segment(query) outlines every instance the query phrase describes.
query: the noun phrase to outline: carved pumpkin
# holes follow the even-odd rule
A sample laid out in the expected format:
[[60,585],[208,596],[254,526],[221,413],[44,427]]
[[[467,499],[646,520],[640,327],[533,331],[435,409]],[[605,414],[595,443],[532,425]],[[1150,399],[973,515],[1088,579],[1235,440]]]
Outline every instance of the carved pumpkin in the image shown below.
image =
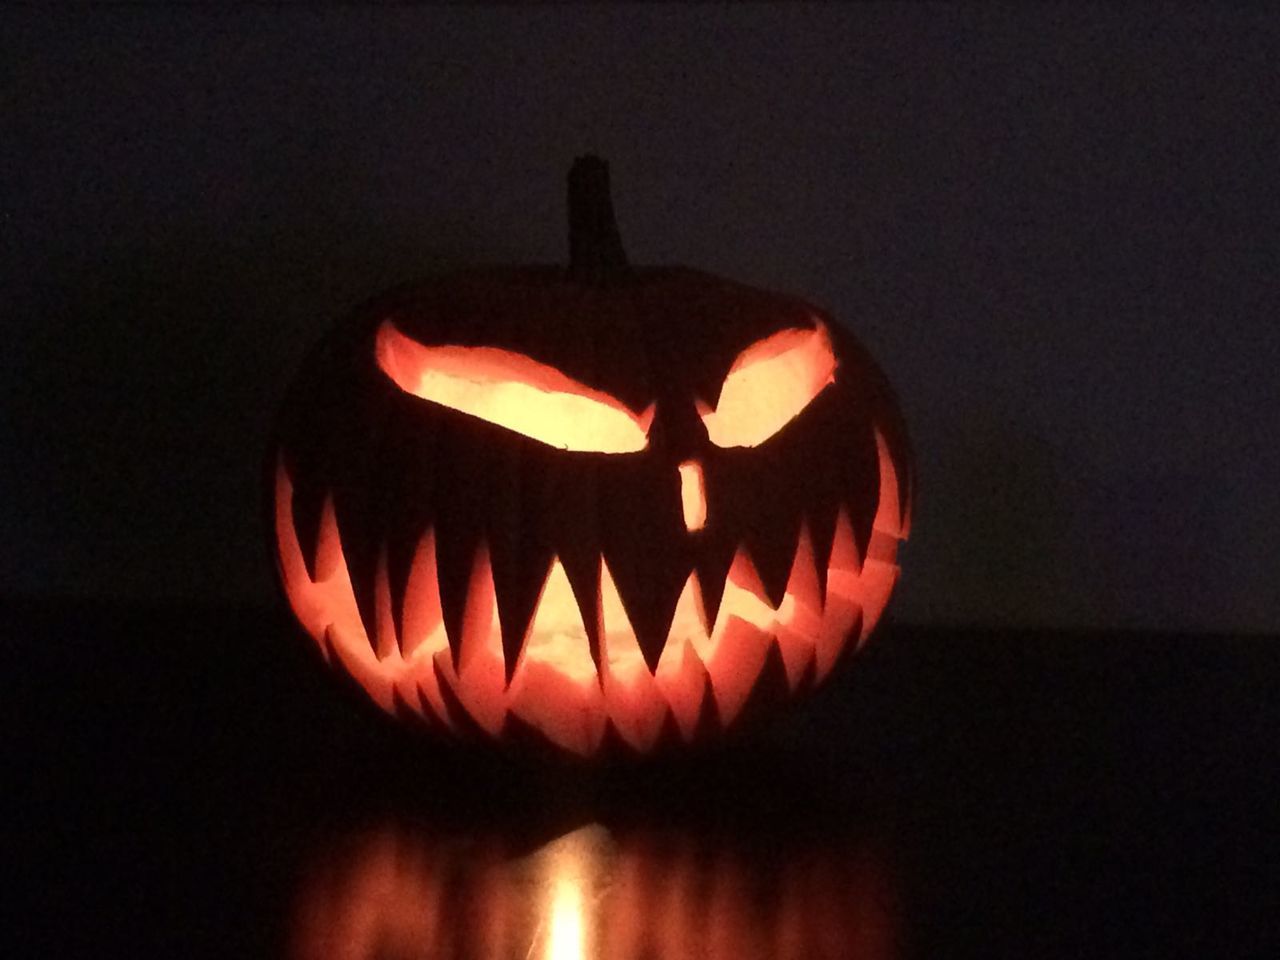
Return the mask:
[[640,753],[721,731],[824,680],[844,650],[864,641],[880,616],[897,576],[896,549],[907,531],[910,481],[904,429],[885,379],[863,349],[826,314],[807,303],[684,268],[629,268],[618,240],[603,162],[584,157],[570,173],[571,267],[475,268],[378,298],[338,326],[310,356],[285,402],[271,465],[278,567],[293,612],[334,669],[348,673],[386,712],[503,741],[531,737],[582,757],[621,746]]

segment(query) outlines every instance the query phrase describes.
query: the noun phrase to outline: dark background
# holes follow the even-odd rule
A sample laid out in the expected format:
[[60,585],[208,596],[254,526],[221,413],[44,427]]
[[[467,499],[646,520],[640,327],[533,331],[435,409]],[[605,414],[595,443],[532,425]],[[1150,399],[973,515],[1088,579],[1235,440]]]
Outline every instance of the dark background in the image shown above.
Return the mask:
[[265,602],[272,596],[259,509],[259,465],[274,406],[305,348],[348,306],[396,282],[471,260],[558,261],[565,257],[564,173],[573,154],[593,149],[611,160],[622,233],[636,262],[680,262],[805,296],[831,309],[866,341],[899,390],[920,459],[918,511],[895,611],[904,622],[1268,632],[1280,631],[1280,513],[1277,126],[1280,21],[1268,7],[885,6],[834,5],[485,8],[7,8],[0,12],[0,268],[5,337],[0,359],[0,593],[19,595]]

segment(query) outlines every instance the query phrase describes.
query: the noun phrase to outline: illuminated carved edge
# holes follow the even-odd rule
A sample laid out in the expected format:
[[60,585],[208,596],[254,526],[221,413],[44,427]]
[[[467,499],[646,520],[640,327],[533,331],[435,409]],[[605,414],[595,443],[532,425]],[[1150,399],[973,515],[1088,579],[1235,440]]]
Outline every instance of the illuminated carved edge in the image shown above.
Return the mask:
[[538,730],[555,746],[586,757],[600,748],[607,722],[630,748],[647,753],[671,718],[686,742],[695,736],[708,689],[722,727],[735,721],[762,671],[771,645],[780,653],[790,691],[794,693],[810,671],[818,683],[827,677],[856,629],[856,645],[864,643],[883,612],[898,575],[897,548],[906,531],[899,509],[897,475],[883,438],[877,433],[881,496],[866,557],[860,560],[846,510],[839,513],[828,567],[825,596],[821,596],[810,534],[802,525],[783,601],[775,609],[767,598],[749,554],[740,547],[732,562],[714,625],[707,623],[697,573],[691,573],[679,598],[663,652],[653,672],[645,664],[623,602],[602,556],[599,575],[600,670],[590,655],[582,617],[559,558],[553,558],[509,684],[507,680],[488,548],[482,545],[475,555],[457,660],[451,656],[440,608],[434,530],[424,533],[411,566],[397,634],[384,555],[377,572],[375,629],[372,641],[357,608],[331,499],[326,500],[320,523],[314,577],[309,575],[294,525],[291,480],[281,461],[276,471],[275,522],[281,579],[293,612],[327,660],[336,659],[382,709],[393,715],[407,707],[427,720],[457,729],[461,721],[498,739],[511,716]]

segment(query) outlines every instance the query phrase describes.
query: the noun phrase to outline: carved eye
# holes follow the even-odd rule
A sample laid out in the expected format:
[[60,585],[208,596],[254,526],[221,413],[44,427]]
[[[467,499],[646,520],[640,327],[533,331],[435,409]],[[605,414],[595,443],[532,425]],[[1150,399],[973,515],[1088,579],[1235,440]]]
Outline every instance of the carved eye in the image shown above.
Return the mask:
[[712,442],[721,447],[755,447],[772,437],[803,411],[826,386],[833,382],[837,364],[825,325],[817,320],[814,328],[782,330],[749,346],[736,358],[722,388],[717,407],[713,410],[699,402],[698,410]]
[[390,321],[384,321],[377,334],[375,349],[379,368],[403,390],[413,395],[510,430],[558,449],[580,452],[627,453],[645,449],[655,407],[638,414],[612,396],[575,381],[554,368],[516,353],[492,347],[426,346],[401,333]]

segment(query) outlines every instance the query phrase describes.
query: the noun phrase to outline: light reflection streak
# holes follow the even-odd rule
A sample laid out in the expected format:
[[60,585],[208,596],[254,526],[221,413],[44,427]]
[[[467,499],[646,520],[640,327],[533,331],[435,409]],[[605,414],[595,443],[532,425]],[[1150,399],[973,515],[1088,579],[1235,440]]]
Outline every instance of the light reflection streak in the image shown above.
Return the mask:
[[347,960],[417,958],[472,960],[630,960],[703,957],[713,960],[886,960],[896,955],[896,913],[890,876],[873,848],[820,840],[806,847],[762,854],[684,834],[642,832],[614,833],[595,823],[566,834],[528,854],[504,849],[503,843],[436,835],[390,826],[355,837],[331,850],[304,877],[290,927],[289,956],[294,960]]

